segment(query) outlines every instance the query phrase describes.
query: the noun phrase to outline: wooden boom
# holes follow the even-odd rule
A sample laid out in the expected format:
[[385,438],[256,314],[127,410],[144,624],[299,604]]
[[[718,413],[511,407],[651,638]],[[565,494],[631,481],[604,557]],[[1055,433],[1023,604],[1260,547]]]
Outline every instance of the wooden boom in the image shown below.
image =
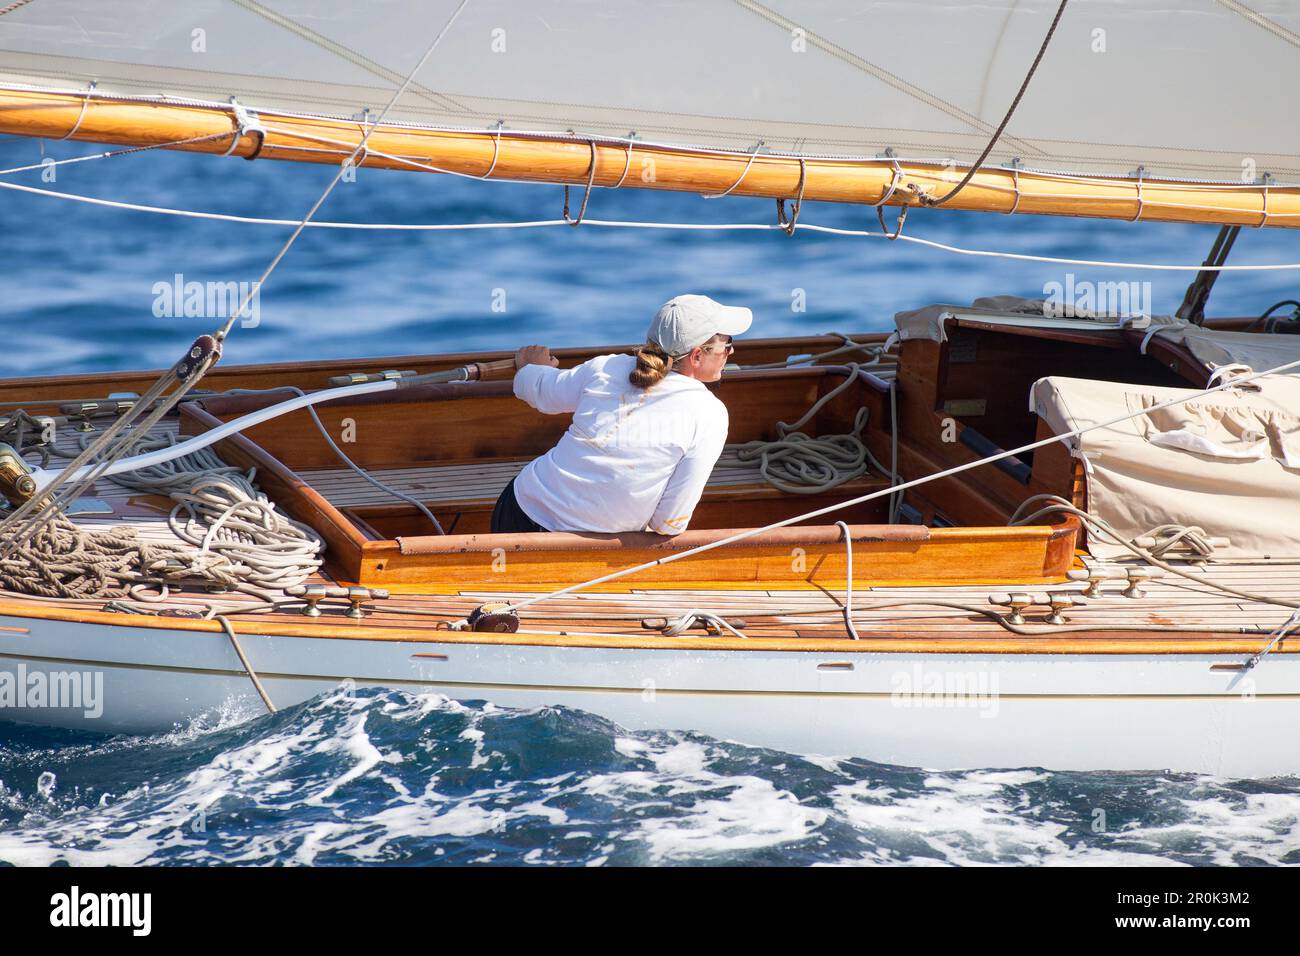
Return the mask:
[[[957,169],[922,164],[797,158],[723,153],[595,140],[484,132],[427,130],[385,125],[374,130],[359,166],[378,168],[451,172],[494,179],[578,185],[618,186],[789,199],[801,194],[808,200],[903,206],[923,205],[921,193],[936,198],[949,192],[962,175]],[[1248,226],[1300,227],[1300,188],[1262,185],[1210,186],[1149,179],[1067,179],[1010,168],[981,170],[944,208],[1128,220],[1148,220]],[[89,97],[84,94],[0,89],[0,133],[41,138],[65,138],[134,146],[155,146],[234,130],[233,112],[225,107]],[[262,113],[265,134],[245,133],[231,155],[334,165],[352,153],[364,134],[359,122]],[[228,151],[230,140],[219,139],[169,148],[220,154]]]

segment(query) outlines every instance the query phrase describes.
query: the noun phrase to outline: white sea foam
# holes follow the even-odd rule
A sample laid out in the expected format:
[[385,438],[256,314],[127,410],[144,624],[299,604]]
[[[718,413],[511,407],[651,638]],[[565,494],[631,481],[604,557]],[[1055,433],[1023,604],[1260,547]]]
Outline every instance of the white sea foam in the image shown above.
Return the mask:
[[[25,760],[50,762],[24,793],[9,785],[0,790],[0,811],[17,822],[0,831],[0,861],[25,865],[133,865],[150,862],[296,863],[379,862],[457,855],[455,860],[536,864],[779,860],[868,865],[1118,865],[1294,863],[1300,851],[1300,794],[1277,786],[1185,777],[1121,778],[1125,796],[1109,797],[1109,779],[1022,770],[922,773],[818,756],[793,758],[685,734],[614,734],[607,743],[618,757],[587,767],[519,776],[513,730],[504,749],[493,738],[517,719],[551,727],[555,712],[469,706],[435,694],[353,695],[339,691],[310,704],[294,719],[256,726],[185,774],[116,787],[114,796],[63,792],[55,774],[70,763],[162,747],[204,749],[201,736],[224,724],[193,726],[153,738],[122,738],[36,753]],[[426,736],[412,749],[409,731],[390,739],[391,721],[418,721],[438,714],[459,723],[445,738]],[[1092,832],[1088,797],[1108,810],[1104,832]],[[847,828],[858,837],[829,846],[824,835]],[[424,777],[412,777],[409,761],[432,760]],[[500,847],[527,833],[516,855]],[[257,818],[276,820],[274,827],[243,824]],[[474,846],[479,837],[495,844],[489,852]],[[834,774],[830,784],[815,781],[818,773]],[[332,816],[297,810],[327,807]],[[1141,818],[1124,820],[1126,805]]]

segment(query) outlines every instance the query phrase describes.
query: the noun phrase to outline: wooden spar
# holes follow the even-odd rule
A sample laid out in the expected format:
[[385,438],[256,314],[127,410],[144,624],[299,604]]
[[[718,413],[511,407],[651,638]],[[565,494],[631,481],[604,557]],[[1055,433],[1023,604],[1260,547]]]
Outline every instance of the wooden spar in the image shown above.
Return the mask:
[[[1153,179],[1080,181],[1009,169],[983,169],[944,207],[977,211],[1252,226],[1300,227],[1300,187],[1207,187]],[[374,130],[361,166],[417,171],[412,162],[452,172],[495,179],[585,185],[590,173],[593,145],[582,140],[501,134],[499,144],[493,131],[478,132],[425,130],[386,126]],[[132,146],[158,145],[232,130],[232,111],[223,107],[92,98],[82,94],[0,90],[0,133],[58,140],[73,130],[73,139]],[[760,155],[751,162],[745,154],[711,153],[635,144],[630,157],[624,143],[596,142],[594,186],[619,186],[790,199],[798,194],[802,167],[798,158]],[[921,205],[914,189],[942,196],[961,175],[944,167],[903,163],[897,183],[892,160],[875,163],[808,159],[802,196],[808,200],[905,206]],[[259,136],[246,134],[233,152],[241,157],[335,164],[352,152],[364,133],[356,121],[263,114],[260,121],[268,128],[259,152]],[[220,154],[230,147],[227,139],[170,148]]]

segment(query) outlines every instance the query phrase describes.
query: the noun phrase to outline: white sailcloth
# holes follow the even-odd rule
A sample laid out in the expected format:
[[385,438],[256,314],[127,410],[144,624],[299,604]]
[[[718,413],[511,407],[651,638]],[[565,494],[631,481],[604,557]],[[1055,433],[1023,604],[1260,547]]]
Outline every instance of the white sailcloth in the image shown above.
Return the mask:
[[[543,132],[621,138],[685,147],[751,151],[760,143],[773,153],[846,158],[898,157],[960,164],[975,161],[1014,96],[1057,8],[1056,0],[908,0],[707,0],[471,0],[388,118],[422,126]],[[1025,168],[1052,172],[1189,179],[1228,183],[1300,183],[1300,126],[1293,122],[1300,83],[1300,5],[1283,1],[1073,0],[1067,8],[1040,68],[988,164],[1020,160]],[[0,14],[0,84],[83,91],[93,82],[98,95],[186,98],[225,105],[233,96],[250,109],[349,117],[378,113],[459,3],[451,0],[38,0]]]

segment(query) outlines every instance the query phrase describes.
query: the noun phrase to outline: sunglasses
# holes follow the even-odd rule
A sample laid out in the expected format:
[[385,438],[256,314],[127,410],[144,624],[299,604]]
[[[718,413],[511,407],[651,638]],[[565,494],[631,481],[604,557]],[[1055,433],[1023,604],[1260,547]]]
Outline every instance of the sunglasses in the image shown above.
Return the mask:
[[730,355],[734,353],[735,349],[734,343],[728,342],[724,344],[709,346],[701,346],[702,351],[710,352],[723,351],[725,355]]

